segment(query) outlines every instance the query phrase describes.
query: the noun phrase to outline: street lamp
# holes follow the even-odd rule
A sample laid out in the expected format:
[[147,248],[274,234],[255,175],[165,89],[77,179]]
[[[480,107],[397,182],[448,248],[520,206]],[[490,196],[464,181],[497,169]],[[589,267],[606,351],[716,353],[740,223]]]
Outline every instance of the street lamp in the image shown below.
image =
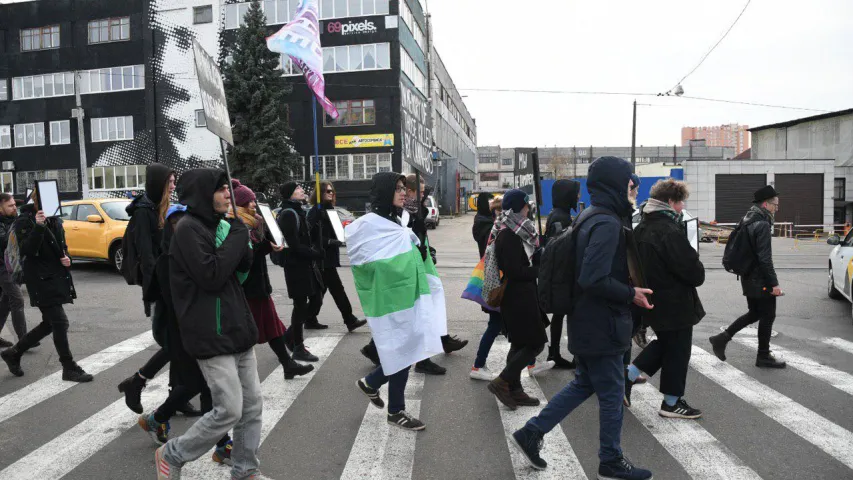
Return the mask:
[[[636,150],[636,129],[637,107],[637,103],[634,99],[633,106],[633,117],[632,132],[631,155],[632,168],[636,166],[635,150]],[[673,88],[665,93],[660,93],[656,96],[673,96],[681,97],[684,93],[684,89],[680,83]]]

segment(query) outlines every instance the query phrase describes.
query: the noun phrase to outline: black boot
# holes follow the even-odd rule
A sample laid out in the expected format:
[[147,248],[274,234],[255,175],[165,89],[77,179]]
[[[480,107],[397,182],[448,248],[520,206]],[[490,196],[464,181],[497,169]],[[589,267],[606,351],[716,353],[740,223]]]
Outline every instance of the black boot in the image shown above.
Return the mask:
[[63,370],[62,377],[63,381],[69,381],[81,383],[91,382],[93,378],[92,374],[86,373],[80,366],[73,362],[63,366]]
[[722,361],[726,361],[726,357],[725,352],[727,344],[732,338],[725,330],[719,334],[711,337],[710,336],[709,340],[712,345],[714,354],[716,355],[718,359]]
[[292,359],[301,361],[306,362],[315,362],[319,361],[319,358],[308,351],[303,344],[301,344],[296,346],[293,352]]
[[20,364],[21,356],[21,352],[17,348],[13,347],[11,348],[0,352],[0,356],[6,363],[8,367],[10,372],[14,375],[21,378],[24,374]]
[[182,414],[187,417],[201,417],[204,413],[200,409],[196,409],[190,402],[185,402],[187,403],[177,409],[177,412]]
[[762,368],[769,368],[782,369],[786,368],[786,361],[779,360],[772,355],[772,352],[766,352],[764,353],[758,353],[756,360],[756,366]]
[[10,348],[14,346],[14,344],[13,343],[2,338],[0,338],[0,348]]
[[462,349],[469,343],[468,340],[460,340],[459,337],[446,335],[441,338],[444,351],[448,354]]
[[367,358],[376,366],[380,365],[380,359],[374,342],[372,341],[359,351]]
[[134,374],[121,382],[118,386],[118,390],[125,395],[125,402],[129,409],[138,414],[143,414],[143,407],[141,403],[141,393],[146,384],[146,380],[137,373]]
[[314,365],[304,365],[292,360],[291,359],[287,365],[283,365],[284,375],[285,379],[288,380],[292,379],[296,376],[302,376],[314,370]]
[[317,317],[313,317],[313,318],[305,323],[304,328],[311,330],[318,330],[329,329],[328,325],[322,324],[318,321]]
[[557,369],[574,370],[576,367],[575,363],[566,359],[562,357],[558,354],[554,355],[549,355],[547,359],[549,361],[554,361],[554,368]]
[[426,359],[422,361],[417,363],[414,370],[418,373],[433,375],[442,375],[446,374],[446,368],[440,366],[436,364],[429,359]]
[[360,320],[354,316],[344,322],[349,332],[352,332],[357,329],[367,324],[367,320]]

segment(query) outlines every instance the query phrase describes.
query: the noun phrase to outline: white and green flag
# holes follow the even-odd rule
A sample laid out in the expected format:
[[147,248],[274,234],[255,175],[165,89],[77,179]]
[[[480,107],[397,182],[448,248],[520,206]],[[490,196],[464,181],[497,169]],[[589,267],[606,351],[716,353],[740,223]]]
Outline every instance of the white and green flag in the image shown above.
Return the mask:
[[418,239],[411,230],[370,212],[346,227],[347,249],[359,298],[373,335],[385,375],[390,375],[424,359],[443,352],[441,336],[446,334],[447,324],[443,287],[430,257],[424,262],[418,249]]

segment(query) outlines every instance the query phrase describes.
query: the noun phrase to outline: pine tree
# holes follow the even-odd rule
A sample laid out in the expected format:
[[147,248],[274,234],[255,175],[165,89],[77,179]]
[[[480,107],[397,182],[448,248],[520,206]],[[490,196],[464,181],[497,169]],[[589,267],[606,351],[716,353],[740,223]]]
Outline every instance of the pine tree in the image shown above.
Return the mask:
[[[231,62],[224,64],[222,69],[235,146],[229,148],[229,160],[233,176],[259,193],[263,192],[270,201],[278,198],[278,186],[291,178],[291,172],[302,172],[302,162],[291,140],[292,132],[286,121],[287,98],[293,89],[279,70],[280,56],[266,48],[266,19],[258,0],[254,0],[245,16],[245,22],[237,32],[237,39],[234,44],[225,47],[225,56],[231,55]],[[301,174],[294,180],[301,180]]]

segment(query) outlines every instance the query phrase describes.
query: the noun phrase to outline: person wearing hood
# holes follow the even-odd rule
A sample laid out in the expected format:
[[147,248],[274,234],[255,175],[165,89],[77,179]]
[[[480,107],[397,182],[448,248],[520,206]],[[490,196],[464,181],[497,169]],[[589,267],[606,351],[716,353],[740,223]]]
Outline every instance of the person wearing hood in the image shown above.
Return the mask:
[[87,373],[74,361],[68,341],[69,320],[62,305],[72,303],[76,296],[70,269],[71,261],[69,256],[61,217],[46,217],[43,211],[36,209],[39,194],[37,187],[32,195],[34,204],[28,204],[21,208],[21,212],[11,229],[17,239],[20,257],[27,259],[22,264],[23,274],[32,307],[38,307],[42,314],[42,322],[19,339],[18,343],[0,354],[12,374],[19,377],[25,375],[20,365],[23,353],[35,346],[44,338],[51,334],[62,368],[62,380],[77,382],[92,382],[93,376]]
[[[490,371],[486,365],[487,359],[494,342],[503,329],[503,322],[500,312],[481,307],[482,311],[489,315],[489,320],[485,331],[481,337],[474,363],[469,374],[470,378],[477,380],[490,381],[494,380],[497,375]],[[477,211],[472,229],[473,238],[477,242],[480,260],[484,257],[495,221],[495,204],[493,195],[487,192],[483,192],[478,195],[477,202]]]
[[478,246],[479,254],[480,259],[484,256],[485,252],[495,219],[495,214],[492,201],[493,195],[487,192],[481,192],[477,198],[477,209],[472,229],[472,234],[474,239]]
[[[138,414],[142,414],[141,393],[147,382],[155,377],[159,371],[169,363],[170,355],[165,348],[162,331],[165,312],[162,304],[158,304],[163,295],[155,274],[155,266],[160,256],[167,211],[171,203],[171,197],[175,189],[177,175],[175,171],[159,163],[152,163],[146,167],[146,178],[145,191],[138,195],[126,208],[129,218],[126,235],[128,239],[127,255],[122,266],[123,273],[134,284],[142,287],[142,299],[148,313],[151,309],[149,305],[154,304],[152,323],[155,338],[162,347],[135,373],[118,384],[118,390],[124,394],[126,406]],[[187,402],[178,410],[188,416],[200,416],[201,412]],[[175,388],[174,368],[170,372],[170,387]]]
[[622,358],[631,340],[632,319],[629,307],[632,303],[647,309],[653,308],[647,299],[652,290],[630,286],[626,237],[623,231],[624,222],[633,212],[628,195],[631,173],[631,164],[618,157],[600,157],[589,166],[587,182],[592,208],[586,210],[574,221],[577,225],[576,252],[577,256],[576,283],[579,288],[569,331],[569,349],[575,356],[577,366],[575,379],[553,397],[539,415],[530,419],[525,426],[511,435],[510,440],[534,468],[547,469],[547,463],[539,455],[544,436],[560,424],[563,419],[594,394],[598,397],[600,426],[598,478],[647,480],[653,478],[650,471],[633,466],[622,454],[621,437],[626,373]]
[[[562,179],[554,182],[552,189],[552,198],[553,208],[547,219],[545,232],[546,241],[557,236],[564,230],[571,226],[572,222],[571,210],[576,210],[581,193],[581,186],[578,181]],[[564,319],[564,315],[554,315],[551,321],[550,330],[550,341],[548,361],[553,361],[555,369],[575,369],[575,362],[564,359],[560,354],[560,348]]]
[[[2,296],[0,296],[0,331],[1,333],[11,312],[12,324],[18,339],[26,335],[27,329],[24,298],[19,284],[12,277],[11,273],[7,271],[5,261],[0,261],[0,288],[2,288]],[[13,196],[7,193],[0,193],[0,254],[4,254],[8,243],[8,238],[18,214],[16,202]],[[0,348],[7,348],[12,347],[13,343],[0,338]]]
[[293,353],[293,359],[305,362],[317,362],[319,358],[311,354],[304,345],[304,328],[324,329],[328,326],[317,323],[311,323],[314,319],[314,313],[320,311],[323,291],[322,276],[319,264],[326,254],[311,241],[310,230],[303,207],[307,197],[303,188],[295,182],[291,181],[281,186],[280,191],[283,202],[277,221],[288,247],[284,255],[283,269],[289,298],[293,301],[291,324],[286,334],[287,345]]
[[187,207],[187,214],[177,223],[169,248],[169,284],[183,347],[197,362],[211,391],[212,409],[206,413],[181,436],[170,440],[155,452],[155,466],[159,479],[179,478],[180,470],[185,463],[195,460],[213,448],[233,427],[236,444],[232,451],[231,477],[237,479],[257,478],[260,474],[257,453],[260,446],[262,419],[262,396],[254,348],[258,338],[258,331],[237,274],[248,271],[252,264],[249,230],[237,219],[225,220],[225,215],[232,206],[227,174],[219,169],[194,169],[183,174],[178,185],[179,202]]
[[655,331],[657,338],[648,344],[628,367],[625,397],[626,406],[630,407],[631,391],[641,372],[651,375],[661,371],[660,392],[665,395],[659,411],[660,416],[667,418],[694,419],[701,417],[701,412],[687,404],[684,398],[688,366],[691,354],[693,327],[706,315],[696,289],[705,282],[705,270],[698,253],[689,243],[681,219],[685,201],[690,194],[685,183],[673,179],[659,180],[651,189],[650,198],[646,204],[642,220],[635,230],[639,258],[649,288],[655,291],[655,309],[643,311],[643,321]]
[[[319,239],[325,253],[322,270],[322,277],[323,281],[322,296],[329,291],[338,309],[343,317],[344,323],[350,333],[367,324],[366,320],[357,318],[353,313],[353,309],[337,270],[340,266],[340,247],[344,243],[334,237],[334,231],[329,217],[324,211],[334,210],[336,202],[336,192],[333,184],[328,181],[320,182],[321,201],[318,205],[316,194],[311,196],[310,202],[313,206],[306,216],[310,229],[310,238]],[[319,311],[315,311],[312,324],[319,325],[317,318]]]
[[313,371],[313,366],[300,364],[292,359],[287,350],[285,338],[286,330],[276,310],[272,295],[272,289],[267,266],[267,255],[274,251],[281,252],[284,248],[273,243],[262,218],[256,211],[257,202],[255,193],[236,179],[232,179],[232,187],[237,207],[237,217],[249,228],[253,252],[253,262],[247,278],[243,284],[243,289],[259,333],[257,344],[268,343],[282,365],[285,379],[289,380]]

